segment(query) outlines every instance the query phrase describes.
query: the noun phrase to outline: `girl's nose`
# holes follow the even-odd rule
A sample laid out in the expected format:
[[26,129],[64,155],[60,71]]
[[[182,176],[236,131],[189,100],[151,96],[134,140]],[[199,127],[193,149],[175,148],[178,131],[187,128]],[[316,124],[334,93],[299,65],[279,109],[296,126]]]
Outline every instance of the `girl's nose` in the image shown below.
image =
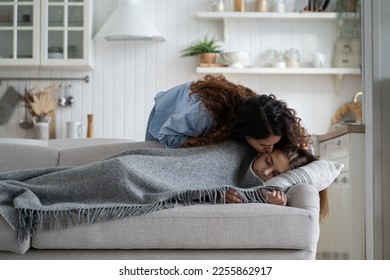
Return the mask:
[[271,178],[272,178],[272,170],[270,168],[266,168],[262,170],[262,175],[263,179],[267,180]]
[[268,147],[264,147],[265,153],[272,153],[273,149],[273,146],[266,146]]

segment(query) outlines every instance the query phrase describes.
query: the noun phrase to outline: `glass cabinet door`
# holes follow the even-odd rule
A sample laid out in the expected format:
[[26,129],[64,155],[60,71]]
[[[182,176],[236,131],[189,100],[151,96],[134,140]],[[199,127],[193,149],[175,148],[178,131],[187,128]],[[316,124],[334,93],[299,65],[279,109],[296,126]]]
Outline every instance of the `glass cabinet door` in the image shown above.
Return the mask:
[[86,40],[85,39],[87,24],[86,17],[88,16],[87,12],[86,4],[88,4],[88,0],[46,0],[47,23],[44,36],[46,36],[45,42],[45,46],[42,51],[43,64],[50,64],[57,63],[59,59],[66,64],[80,64],[80,61],[85,59]]
[[0,0],[0,65],[22,65],[20,64],[31,65],[38,64],[39,60],[38,53],[39,55],[39,43],[38,39],[39,29],[38,20],[39,4],[39,0],[22,0],[12,1]]

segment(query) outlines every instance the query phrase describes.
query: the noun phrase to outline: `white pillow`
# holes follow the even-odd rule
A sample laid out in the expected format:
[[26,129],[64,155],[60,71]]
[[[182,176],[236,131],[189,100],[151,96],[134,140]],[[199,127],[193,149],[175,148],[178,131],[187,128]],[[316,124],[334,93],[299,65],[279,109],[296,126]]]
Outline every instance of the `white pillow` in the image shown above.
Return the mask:
[[270,179],[265,182],[266,186],[280,187],[284,190],[294,185],[299,184],[310,184],[315,186],[320,191],[328,187],[336,178],[339,174],[344,165],[339,163],[325,160],[316,160],[306,165],[286,172],[274,177]]

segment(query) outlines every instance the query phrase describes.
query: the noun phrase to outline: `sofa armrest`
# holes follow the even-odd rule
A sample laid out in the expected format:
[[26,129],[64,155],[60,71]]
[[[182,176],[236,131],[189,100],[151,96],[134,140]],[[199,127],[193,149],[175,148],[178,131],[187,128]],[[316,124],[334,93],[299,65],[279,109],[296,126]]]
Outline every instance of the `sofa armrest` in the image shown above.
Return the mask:
[[290,187],[287,193],[289,197],[288,200],[288,206],[305,209],[308,210],[317,216],[319,216],[320,204],[319,193],[317,189],[313,185],[305,184],[298,184]]

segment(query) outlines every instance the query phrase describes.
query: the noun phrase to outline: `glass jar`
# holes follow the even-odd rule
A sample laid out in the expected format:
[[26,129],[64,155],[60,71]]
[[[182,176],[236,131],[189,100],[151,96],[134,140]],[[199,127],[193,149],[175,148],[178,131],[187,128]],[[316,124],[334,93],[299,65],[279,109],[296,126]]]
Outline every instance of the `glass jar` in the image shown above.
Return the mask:
[[274,3],[273,10],[275,12],[280,13],[284,13],[286,9],[285,5],[285,1],[283,0],[278,0]]
[[268,0],[257,0],[256,3],[256,11],[261,12],[268,12]]
[[277,54],[277,51],[273,49],[268,49],[265,54],[265,58],[266,62],[265,63],[265,67],[274,67],[276,54]]
[[291,68],[295,68],[300,67],[300,54],[298,50],[297,49],[291,48],[292,49],[286,50],[284,56],[285,56],[286,66]]
[[239,12],[244,12],[245,10],[245,0],[235,0],[234,3],[234,11]]
[[277,68],[286,68],[286,63],[285,58],[283,54],[284,53],[278,52],[276,52],[275,57],[274,64],[273,66]]

